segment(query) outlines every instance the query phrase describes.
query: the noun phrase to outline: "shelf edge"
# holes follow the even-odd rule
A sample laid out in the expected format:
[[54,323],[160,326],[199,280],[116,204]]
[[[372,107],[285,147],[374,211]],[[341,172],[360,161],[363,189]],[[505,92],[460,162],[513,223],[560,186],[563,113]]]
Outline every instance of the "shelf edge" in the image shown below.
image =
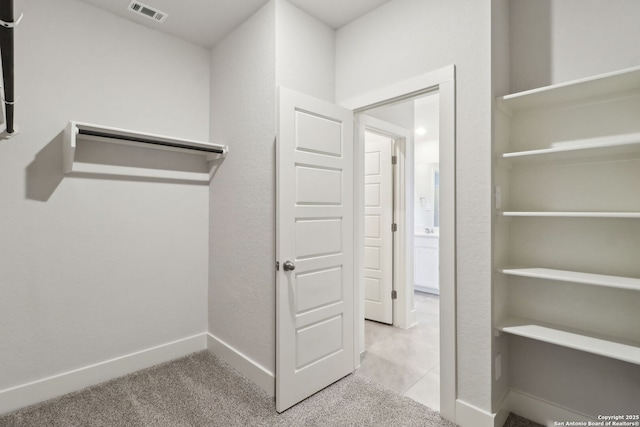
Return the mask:
[[[602,84],[627,77],[633,79],[635,74],[640,75],[640,66],[638,66],[592,76],[561,83],[546,86],[523,91],[498,97],[498,101],[503,103],[511,111],[517,111],[535,107],[530,106],[526,108],[516,108],[513,104],[526,99],[535,99],[537,97],[543,98],[546,94],[556,94],[563,90],[567,91],[574,87]],[[572,101],[578,99],[584,99],[597,95],[599,93],[583,95],[574,99],[567,100]],[[545,105],[545,103],[540,103],[530,102],[535,106]],[[638,83],[633,86],[637,89],[640,89],[640,77]]]
[[619,339],[602,335],[535,321],[521,318],[511,317],[495,326],[499,331],[577,350],[615,359],[634,364],[640,364],[640,343],[635,341]]
[[585,139],[573,141],[567,141],[554,143],[559,146],[540,149],[508,152],[502,153],[500,157],[506,160],[514,160],[530,158],[541,157],[575,153],[578,154],[585,153],[589,153],[590,151],[605,150],[626,149],[637,147],[636,151],[640,151],[640,133],[629,134]]
[[[93,138],[108,142],[108,138],[113,138],[114,142],[118,141],[118,137],[124,137],[123,142],[128,138],[138,138],[151,141],[160,145],[149,144],[145,146],[145,141],[139,142],[140,146],[147,148],[160,149],[169,150],[167,149],[182,150],[196,154],[207,156],[207,160],[212,160],[226,156],[229,149],[227,145],[212,143],[168,136],[132,130],[92,124],[75,121],[70,121],[68,127],[69,127],[68,136],[76,140],[80,137],[79,133],[83,130],[90,132],[94,132],[105,133],[106,137],[83,135],[82,138],[89,139]],[[223,153],[214,153],[209,150],[221,150]],[[136,140],[132,142],[137,144]]]
[[632,219],[640,219],[640,212],[566,212],[544,211],[505,211],[497,213],[504,217],[547,217],[570,218],[609,218]]
[[564,270],[541,268],[505,268],[498,271],[503,274],[521,277],[535,278],[545,280],[551,280],[583,284],[594,286],[600,286],[620,289],[640,291],[640,279],[628,277],[605,275],[586,273]]

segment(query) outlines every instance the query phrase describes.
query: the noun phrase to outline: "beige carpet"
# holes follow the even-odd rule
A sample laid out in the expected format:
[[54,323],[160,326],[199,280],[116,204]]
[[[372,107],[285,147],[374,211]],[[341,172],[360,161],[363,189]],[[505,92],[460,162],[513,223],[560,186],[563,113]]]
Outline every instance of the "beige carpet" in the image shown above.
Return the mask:
[[416,402],[400,395],[362,377],[351,375],[325,389],[280,415],[275,411],[273,399],[216,357],[205,351],[58,398],[0,417],[0,427],[10,427],[137,426],[197,427],[206,426],[419,426],[423,427],[440,426],[452,427],[453,424],[442,419],[439,414]]

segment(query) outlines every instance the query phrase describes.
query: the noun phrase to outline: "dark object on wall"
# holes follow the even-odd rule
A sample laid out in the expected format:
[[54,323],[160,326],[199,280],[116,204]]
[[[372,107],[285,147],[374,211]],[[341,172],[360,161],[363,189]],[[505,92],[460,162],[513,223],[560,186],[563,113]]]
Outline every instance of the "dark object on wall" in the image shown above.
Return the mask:
[[14,29],[17,22],[14,22],[14,9],[13,0],[0,0],[0,48],[2,64],[5,109],[6,115],[6,131],[9,135],[15,132],[14,125],[14,106],[15,102],[14,83]]

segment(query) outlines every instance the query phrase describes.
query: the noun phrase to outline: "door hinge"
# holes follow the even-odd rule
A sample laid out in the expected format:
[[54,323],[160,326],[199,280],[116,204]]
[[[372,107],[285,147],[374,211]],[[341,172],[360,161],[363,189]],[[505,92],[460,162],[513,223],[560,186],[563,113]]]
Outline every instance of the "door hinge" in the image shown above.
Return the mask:
[[396,157],[395,155],[391,157],[391,161],[392,165],[396,165],[397,163],[397,155]]
[[397,299],[397,292],[396,290],[392,290],[391,294],[391,298],[393,299]]
[[280,269],[280,265],[279,261],[276,261],[276,271],[279,271]]
[[392,232],[396,232],[397,230],[397,225],[396,223],[392,223],[391,226],[391,230]]

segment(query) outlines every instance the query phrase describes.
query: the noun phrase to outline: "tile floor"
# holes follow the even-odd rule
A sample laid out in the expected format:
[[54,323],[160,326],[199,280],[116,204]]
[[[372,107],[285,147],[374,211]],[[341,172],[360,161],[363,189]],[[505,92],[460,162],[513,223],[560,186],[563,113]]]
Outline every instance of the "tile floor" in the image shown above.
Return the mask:
[[355,375],[361,375],[372,379],[439,412],[439,384],[440,380],[439,361],[439,296],[419,292],[415,292],[414,300],[416,309],[417,325],[409,329],[402,329],[371,321],[365,320],[365,352],[360,366]]

